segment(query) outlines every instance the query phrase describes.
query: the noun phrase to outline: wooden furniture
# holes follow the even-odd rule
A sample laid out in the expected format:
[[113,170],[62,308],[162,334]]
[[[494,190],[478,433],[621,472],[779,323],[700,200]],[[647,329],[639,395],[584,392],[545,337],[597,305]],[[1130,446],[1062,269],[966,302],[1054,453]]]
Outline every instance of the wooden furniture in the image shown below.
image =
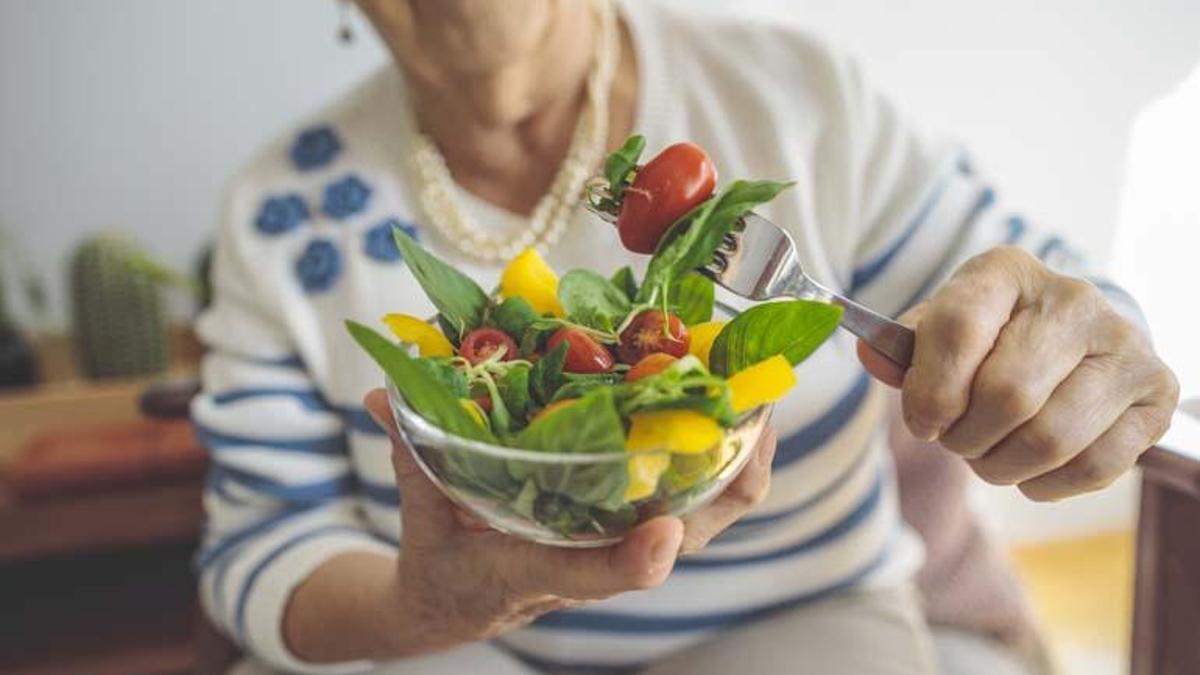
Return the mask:
[[[69,341],[55,337],[39,343],[47,383],[30,390],[0,392],[0,594],[0,673],[24,675],[44,674],[155,675],[191,673],[196,662],[194,645],[198,613],[191,560],[203,526],[203,456],[185,420],[155,421],[143,415],[142,394],[154,380],[88,382],[74,379]],[[194,341],[182,330],[172,344],[175,373],[193,372],[196,356]]]
[[1136,561],[1136,580],[1131,675],[1195,675],[1200,672],[1200,421],[1180,413],[1176,417],[1171,430],[1158,447],[1147,452],[1140,462],[1143,472]]

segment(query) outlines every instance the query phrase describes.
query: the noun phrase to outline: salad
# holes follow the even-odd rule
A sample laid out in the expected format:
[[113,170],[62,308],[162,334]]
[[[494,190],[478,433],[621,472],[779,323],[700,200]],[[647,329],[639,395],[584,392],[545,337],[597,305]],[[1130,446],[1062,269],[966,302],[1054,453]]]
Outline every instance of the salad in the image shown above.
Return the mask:
[[640,281],[628,266],[611,272],[575,268],[560,275],[532,248],[509,261],[492,292],[422,248],[399,228],[393,233],[406,263],[437,311],[433,318],[391,313],[382,319],[394,337],[389,338],[362,324],[346,322],[351,335],[383,368],[407,407],[429,423],[461,439],[541,453],[619,455],[623,461],[594,464],[540,465],[469,453],[444,453],[437,474],[456,488],[492,501],[544,527],[563,534],[631,525],[649,505],[704,486],[740,451],[721,441],[746,418],[785,394],[795,383],[793,367],[814,352],[838,325],[841,309],[824,303],[797,300],[761,304],[730,318],[715,315],[714,282],[697,272],[748,211],[775,198],[789,183],[737,180],[716,191],[716,171],[704,151],[691,143],[674,144],[641,166],[644,139],[635,135],[606,160],[604,174],[589,185],[591,207],[615,215],[621,240],[631,251],[653,254]]

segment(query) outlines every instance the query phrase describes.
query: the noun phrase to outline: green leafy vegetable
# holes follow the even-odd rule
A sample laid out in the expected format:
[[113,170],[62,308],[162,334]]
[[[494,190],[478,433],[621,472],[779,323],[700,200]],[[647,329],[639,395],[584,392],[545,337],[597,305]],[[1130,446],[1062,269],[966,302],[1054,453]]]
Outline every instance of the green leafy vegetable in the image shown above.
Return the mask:
[[628,266],[624,266],[610,277],[610,282],[615,286],[624,292],[629,301],[633,301],[637,295],[638,285],[633,270]]
[[523,364],[518,364],[509,368],[498,383],[500,394],[509,413],[516,420],[523,423],[527,418],[532,406],[529,389],[531,367]]
[[605,163],[604,174],[609,184],[609,192],[613,201],[619,203],[624,191],[631,182],[630,175],[636,169],[638,161],[645,147],[645,138],[640,135],[634,135],[629,137],[619,149],[608,156]]
[[439,312],[439,320],[443,327],[450,326],[453,330],[446,332],[457,342],[466,333],[480,325],[489,304],[488,296],[472,279],[429,253],[397,226],[393,231],[393,237],[403,256],[405,262],[424,291]]
[[407,404],[417,413],[435,425],[451,433],[469,439],[487,442],[495,442],[495,437],[490,431],[476,422],[445,385],[426,368],[418,365],[417,360],[407,354],[404,349],[385,338],[370,328],[352,321],[347,321],[346,326],[352,336],[382,368],[403,396]]
[[558,298],[569,320],[591,328],[611,332],[616,324],[630,312],[630,302],[625,292],[600,275],[589,270],[577,269],[567,273],[558,282]]
[[557,401],[580,397],[594,389],[611,385],[623,381],[623,373],[609,372],[611,373],[585,374],[564,373],[565,383],[557,389],[553,397],[553,401]]
[[515,296],[506,299],[497,306],[491,314],[490,319],[496,326],[510,336],[518,340],[522,339],[526,332],[539,317],[525,299]]
[[425,371],[430,379],[438,382],[457,399],[469,398],[469,392],[466,375],[459,369],[454,367],[449,358],[420,358],[412,360],[415,366]]
[[563,367],[568,346],[565,341],[558,345],[555,349],[541,357],[533,366],[529,375],[531,393],[538,403],[545,405],[552,402],[554,395],[563,382]]
[[672,289],[671,303],[674,308],[674,313],[688,326],[711,320],[713,312],[715,291],[714,284],[710,279],[697,272],[690,272],[684,276]]
[[781,353],[794,365],[804,360],[820,346],[839,325],[843,308],[827,303],[803,300],[795,300],[757,305],[738,315],[724,327],[714,342],[710,354],[710,367],[714,373],[728,377],[749,366]]
[[724,236],[733,230],[740,218],[755,207],[770,201],[793,183],[769,181],[739,181],[730,184],[673,226],[663,238],[650,262],[636,301],[645,304],[672,285],[685,274],[708,263]]
[[[516,438],[518,447],[547,452],[570,453],[621,453],[625,447],[625,430],[615,405],[611,388],[600,388],[592,391],[577,402],[539,417]],[[530,462],[510,462],[509,473],[519,480],[532,479],[541,491],[570,496],[571,501],[609,510],[618,510],[624,506],[624,495],[628,480],[625,462],[619,460],[585,465],[559,464],[540,465]]]

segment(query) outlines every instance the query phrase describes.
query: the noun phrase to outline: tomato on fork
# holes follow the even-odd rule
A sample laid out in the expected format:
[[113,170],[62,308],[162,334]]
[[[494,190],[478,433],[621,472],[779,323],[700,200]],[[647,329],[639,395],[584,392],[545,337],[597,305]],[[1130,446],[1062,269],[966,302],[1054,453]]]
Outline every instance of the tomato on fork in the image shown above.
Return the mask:
[[617,221],[618,232],[624,246],[631,251],[644,254],[653,253],[662,237],[672,224],[711,196],[715,188],[717,176],[715,166],[703,149],[693,143],[681,142],[667,147],[638,170],[632,184],[625,189]]

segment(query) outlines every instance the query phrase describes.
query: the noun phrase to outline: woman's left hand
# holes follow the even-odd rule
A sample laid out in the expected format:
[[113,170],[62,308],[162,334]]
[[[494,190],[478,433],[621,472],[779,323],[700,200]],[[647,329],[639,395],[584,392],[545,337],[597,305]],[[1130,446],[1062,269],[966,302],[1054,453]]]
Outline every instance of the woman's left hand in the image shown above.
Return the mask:
[[936,441],[967,459],[974,471],[990,484],[1017,485],[1026,496],[1039,501],[1056,500],[1105,487],[1131,467],[1139,455],[1165,434],[1180,394],[1175,376],[1153,352],[1149,340],[1138,327],[1120,315],[1092,283],[1055,273],[1022,249],[1001,246],[967,261],[934,296],[905,316],[917,335],[911,368],[904,374],[860,343],[859,354],[871,374],[902,389],[903,416],[910,430],[918,438]]

